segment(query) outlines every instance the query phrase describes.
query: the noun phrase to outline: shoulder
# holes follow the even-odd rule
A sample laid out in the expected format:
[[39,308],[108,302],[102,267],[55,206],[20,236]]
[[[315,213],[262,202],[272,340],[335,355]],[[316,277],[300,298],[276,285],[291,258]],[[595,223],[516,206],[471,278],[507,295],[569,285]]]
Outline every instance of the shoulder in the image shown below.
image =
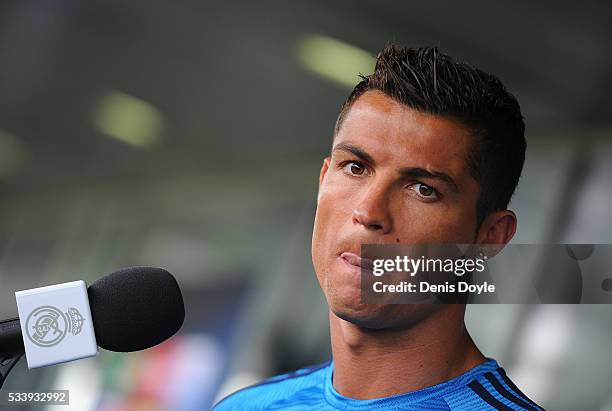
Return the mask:
[[307,367],[288,373],[272,377],[254,385],[246,387],[231,394],[220,401],[213,408],[214,411],[238,410],[262,410],[267,408],[272,404],[281,401],[287,402],[287,406],[298,397],[300,402],[307,401],[309,396],[319,399],[324,388],[326,371],[331,362],[327,362],[322,364]]
[[543,411],[544,409],[529,398],[514,384],[508,376],[503,368],[497,367],[475,377],[460,389],[448,394],[444,398],[451,410],[495,410],[510,411],[514,410]]

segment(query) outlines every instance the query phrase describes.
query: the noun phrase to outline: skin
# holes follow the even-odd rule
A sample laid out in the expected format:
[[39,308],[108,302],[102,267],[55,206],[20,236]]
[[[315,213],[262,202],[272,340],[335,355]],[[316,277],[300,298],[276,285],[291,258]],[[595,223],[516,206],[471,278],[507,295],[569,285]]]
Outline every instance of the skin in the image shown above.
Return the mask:
[[334,363],[333,386],[340,394],[357,399],[379,398],[413,391],[440,383],[456,376],[485,361],[467,332],[464,323],[465,305],[361,304],[360,299],[360,268],[354,265],[354,258],[359,258],[360,244],[387,243],[447,243],[506,244],[513,237],[516,227],[516,216],[509,209],[492,213],[477,227],[476,208],[480,187],[470,174],[467,159],[474,139],[468,128],[453,119],[422,113],[400,104],[381,92],[368,90],[354,102],[334,139],[331,156],[324,159],[319,178],[319,187],[312,242],[312,256],[319,283],[328,301],[332,349]]

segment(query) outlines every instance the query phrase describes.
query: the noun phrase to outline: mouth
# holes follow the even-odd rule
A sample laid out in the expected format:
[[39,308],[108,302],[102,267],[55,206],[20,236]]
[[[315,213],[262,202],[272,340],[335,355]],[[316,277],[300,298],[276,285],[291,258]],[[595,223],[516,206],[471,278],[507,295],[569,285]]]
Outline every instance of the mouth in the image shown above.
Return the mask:
[[350,252],[342,252],[339,256],[339,258],[352,268],[358,271],[362,269],[371,271],[373,266],[372,260],[362,258],[358,255],[354,253]]

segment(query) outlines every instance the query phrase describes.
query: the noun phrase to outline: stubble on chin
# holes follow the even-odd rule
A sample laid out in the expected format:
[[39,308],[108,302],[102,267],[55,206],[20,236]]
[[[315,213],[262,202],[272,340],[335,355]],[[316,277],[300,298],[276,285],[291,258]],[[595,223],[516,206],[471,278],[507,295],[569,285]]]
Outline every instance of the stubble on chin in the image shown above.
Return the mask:
[[341,306],[337,305],[330,305],[331,313],[342,320],[364,329],[375,330],[396,330],[412,328],[433,313],[433,312],[442,308],[441,306],[432,304],[391,304],[377,305],[361,304],[355,307],[345,305]]

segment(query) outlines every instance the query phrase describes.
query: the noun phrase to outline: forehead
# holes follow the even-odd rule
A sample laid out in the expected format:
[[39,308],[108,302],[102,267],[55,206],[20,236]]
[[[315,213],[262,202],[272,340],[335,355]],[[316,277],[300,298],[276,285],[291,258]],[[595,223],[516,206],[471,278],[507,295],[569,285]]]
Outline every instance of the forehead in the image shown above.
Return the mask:
[[457,177],[467,172],[467,159],[473,138],[468,128],[456,120],[417,111],[395,101],[380,91],[367,91],[355,101],[346,116],[334,140],[334,144],[347,143],[358,146],[372,156],[377,162],[400,167],[420,167],[445,171]]

